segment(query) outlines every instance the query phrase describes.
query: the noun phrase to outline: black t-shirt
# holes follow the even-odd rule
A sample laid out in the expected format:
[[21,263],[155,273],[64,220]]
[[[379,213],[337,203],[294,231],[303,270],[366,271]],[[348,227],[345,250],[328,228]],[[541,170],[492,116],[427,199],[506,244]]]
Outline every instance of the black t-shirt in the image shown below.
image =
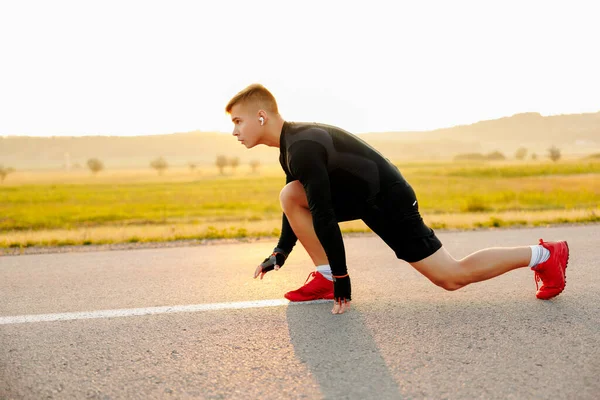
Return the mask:
[[[324,248],[334,275],[345,275],[347,271],[344,246],[338,222],[353,219],[360,219],[367,208],[375,203],[380,192],[395,183],[405,181],[398,168],[380,153],[360,138],[342,129],[324,124],[284,122],[280,139],[280,163],[285,173],[287,183],[297,180],[302,184],[305,190],[316,234]],[[277,247],[289,253],[298,241],[284,213],[281,234]]]

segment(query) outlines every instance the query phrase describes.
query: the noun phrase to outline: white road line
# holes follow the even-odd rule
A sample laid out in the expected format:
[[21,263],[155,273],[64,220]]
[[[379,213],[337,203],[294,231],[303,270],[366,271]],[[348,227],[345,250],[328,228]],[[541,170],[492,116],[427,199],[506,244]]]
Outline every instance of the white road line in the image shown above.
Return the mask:
[[60,321],[101,318],[124,317],[185,312],[196,312],[222,310],[273,307],[288,305],[303,304],[313,304],[318,303],[331,302],[331,300],[319,300],[297,303],[290,303],[288,300],[280,299],[268,300],[221,303],[215,303],[156,307],[127,309],[106,310],[64,313],[12,316],[0,317],[0,325],[27,323]]

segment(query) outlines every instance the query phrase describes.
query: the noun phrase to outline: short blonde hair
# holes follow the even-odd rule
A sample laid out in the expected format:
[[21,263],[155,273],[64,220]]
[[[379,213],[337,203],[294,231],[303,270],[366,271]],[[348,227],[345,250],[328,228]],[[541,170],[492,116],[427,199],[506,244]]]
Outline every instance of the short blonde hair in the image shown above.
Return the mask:
[[277,103],[274,96],[262,84],[252,84],[247,87],[235,95],[228,103],[225,110],[229,115],[234,105],[241,103],[256,103],[258,107],[278,114],[278,110]]

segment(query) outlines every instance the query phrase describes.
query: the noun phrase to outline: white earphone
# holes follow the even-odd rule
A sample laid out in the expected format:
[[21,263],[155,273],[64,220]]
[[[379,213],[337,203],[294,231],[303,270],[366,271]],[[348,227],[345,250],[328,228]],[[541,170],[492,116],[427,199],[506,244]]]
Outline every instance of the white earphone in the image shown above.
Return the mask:
[[260,124],[261,126],[264,125],[264,118],[262,117],[259,118]]

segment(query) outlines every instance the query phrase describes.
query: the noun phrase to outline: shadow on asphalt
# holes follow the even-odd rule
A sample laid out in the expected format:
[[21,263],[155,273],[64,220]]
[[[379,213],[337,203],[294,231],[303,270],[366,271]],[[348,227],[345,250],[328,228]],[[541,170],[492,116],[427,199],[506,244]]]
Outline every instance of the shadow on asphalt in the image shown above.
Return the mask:
[[383,399],[399,397],[399,389],[387,366],[360,313],[355,309],[344,315],[333,316],[330,311],[333,303],[304,305],[296,304],[287,306],[287,320],[290,337],[297,359],[306,365],[319,385],[321,392],[326,399],[354,398],[358,399],[373,398]]

